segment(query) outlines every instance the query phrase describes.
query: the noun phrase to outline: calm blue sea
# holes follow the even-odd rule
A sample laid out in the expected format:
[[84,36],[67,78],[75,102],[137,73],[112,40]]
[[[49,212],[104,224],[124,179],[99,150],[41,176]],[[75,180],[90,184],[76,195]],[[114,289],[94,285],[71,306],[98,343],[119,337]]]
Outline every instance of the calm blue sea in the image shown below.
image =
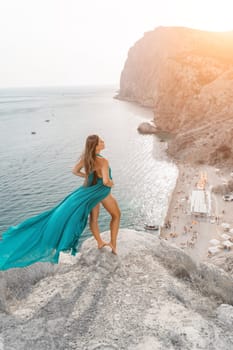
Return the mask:
[[[0,89],[0,233],[6,230],[9,226],[14,225],[31,216],[35,215],[56,205],[67,195],[82,184],[83,180],[73,175],[71,170],[82,152],[85,139],[89,134],[96,133],[102,136],[105,140],[106,148],[102,154],[109,159],[115,184],[112,193],[117,198],[122,214],[121,227],[143,229],[144,223],[159,224],[163,222],[166,213],[169,195],[174,187],[178,171],[176,167],[167,157],[165,152],[166,144],[161,142],[156,136],[146,136],[138,134],[137,127],[139,123],[153,118],[152,111],[132,103],[117,100],[112,97],[116,94],[116,87],[80,87],[64,88],[55,88]],[[108,229],[109,217],[103,208],[100,217],[100,227],[102,231]],[[90,233],[88,227],[83,234],[83,238],[88,237]]]

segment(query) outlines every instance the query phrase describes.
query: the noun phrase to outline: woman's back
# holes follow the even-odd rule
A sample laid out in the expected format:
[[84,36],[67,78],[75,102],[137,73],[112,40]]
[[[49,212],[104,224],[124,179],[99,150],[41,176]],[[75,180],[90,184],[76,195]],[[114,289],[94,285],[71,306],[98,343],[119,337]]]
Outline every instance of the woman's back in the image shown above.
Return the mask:
[[106,167],[108,168],[108,172],[107,176],[112,180],[111,168],[109,167],[107,159],[106,159],[100,155],[97,155],[94,165],[93,171],[88,175],[87,183],[87,187],[96,183],[102,183],[103,185],[106,176],[105,175],[105,171]]

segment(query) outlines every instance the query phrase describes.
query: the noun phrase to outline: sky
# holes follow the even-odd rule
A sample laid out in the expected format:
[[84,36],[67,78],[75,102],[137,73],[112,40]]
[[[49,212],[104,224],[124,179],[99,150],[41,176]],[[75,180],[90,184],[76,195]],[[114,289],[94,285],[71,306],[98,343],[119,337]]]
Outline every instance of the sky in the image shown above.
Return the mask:
[[0,0],[0,88],[11,87],[42,86],[69,86],[92,85],[119,85],[120,75],[127,57],[128,51],[146,32],[154,29],[159,26],[182,26],[212,31],[224,31],[233,30],[232,12],[231,8],[232,0],[101,0]]

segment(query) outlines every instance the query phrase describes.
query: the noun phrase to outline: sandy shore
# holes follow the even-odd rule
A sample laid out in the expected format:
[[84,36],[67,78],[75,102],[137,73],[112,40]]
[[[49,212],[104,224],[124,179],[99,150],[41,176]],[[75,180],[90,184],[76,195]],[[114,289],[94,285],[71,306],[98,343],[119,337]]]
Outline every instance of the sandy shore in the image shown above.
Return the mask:
[[[221,185],[232,179],[230,169],[219,169],[205,165],[198,166],[193,167],[188,164],[177,164],[179,169],[179,174],[175,188],[171,196],[168,211],[164,223],[170,223],[169,227],[162,226],[160,233],[160,238],[170,241],[190,255],[196,262],[206,261],[210,261],[213,256],[228,254],[233,250],[233,248],[227,249],[223,247],[227,237],[221,235],[225,234],[231,236],[226,240],[233,241],[233,233],[226,232],[222,226],[222,223],[228,223],[233,230],[233,202],[224,201],[222,195],[212,193],[213,186]],[[210,194],[210,215],[202,217],[191,213],[191,199],[192,191],[197,189],[197,185],[205,175],[206,180],[205,185],[205,191]],[[209,248],[215,246],[214,243],[218,246],[219,252],[210,255]],[[209,242],[214,239],[220,242]]]

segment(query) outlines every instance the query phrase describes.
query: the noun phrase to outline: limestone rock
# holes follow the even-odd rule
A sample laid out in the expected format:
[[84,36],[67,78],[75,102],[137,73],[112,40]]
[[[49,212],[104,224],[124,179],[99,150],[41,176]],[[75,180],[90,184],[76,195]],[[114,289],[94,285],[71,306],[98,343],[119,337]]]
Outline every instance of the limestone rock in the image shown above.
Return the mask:
[[[0,343],[4,349],[32,349],[36,350],[59,349],[91,350],[98,349],[138,350],[151,349],[196,349],[223,350],[233,348],[232,321],[232,307],[226,304],[233,303],[232,291],[233,285],[232,276],[212,265],[197,265],[181,250],[149,233],[123,229],[119,231],[118,256],[113,255],[108,246],[98,250],[93,238],[88,239],[83,243],[80,253],[75,257],[66,255],[60,264],[50,270],[48,264],[33,265],[25,273],[24,269],[16,269],[2,272],[1,280],[6,282],[2,288],[1,300],[5,291],[5,301],[8,313],[0,313]],[[12,284],[13,275],[20,282],[28,275],[27,283],[17,284],[17,293],[12,291],[16,286]],[[109,239],[109,231],[102,234],[104,239]]]
[[142,134],[155,134],[157,131],[156,127],[147,122],[142,122],[138,127],[138,131]]
[[222,304],[217,308],[217,316],[220,321],[228,326],[233,326],[233,307],[232,305]]

